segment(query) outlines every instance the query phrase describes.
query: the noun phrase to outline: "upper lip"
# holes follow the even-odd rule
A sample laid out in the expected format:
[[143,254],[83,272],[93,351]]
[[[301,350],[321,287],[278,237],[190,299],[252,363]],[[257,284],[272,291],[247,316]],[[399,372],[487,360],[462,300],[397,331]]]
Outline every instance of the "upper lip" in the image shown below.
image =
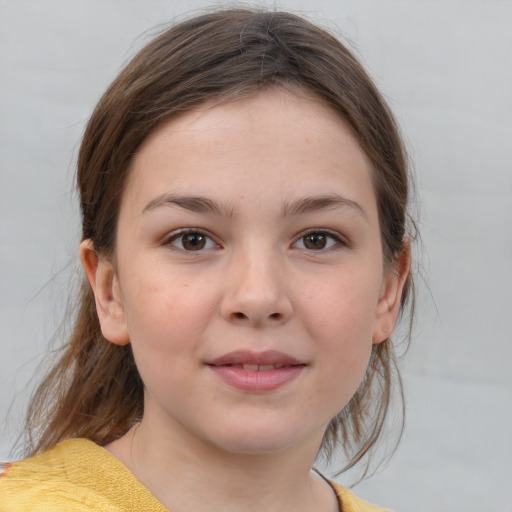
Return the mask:
[[307,364],[287,354],[273,350],[269,350],[261,352],[257,352],[246,350],[237,350],[223,355],[208,362],[207,364],[214,366],[223,366],[244,364],[259,365],[304,365]]

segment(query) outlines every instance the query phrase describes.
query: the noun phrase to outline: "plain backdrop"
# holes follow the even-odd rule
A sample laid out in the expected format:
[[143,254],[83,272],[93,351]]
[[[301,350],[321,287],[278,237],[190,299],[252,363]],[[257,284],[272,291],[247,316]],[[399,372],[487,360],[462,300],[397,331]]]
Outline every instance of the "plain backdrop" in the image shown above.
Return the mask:
[[[304,14],[348,40],[387,97],[403,129],[418,181],[420,223],[424,246],[419,266],[429,285],[420,283],[416,334],[402,366],[408,404],[406,433],[396,454],[380,473],[356,487],[355,492],[396,512],[512,511],[512,2],[507,0],[285,0],[258,3]],[[76,261],[79,227],[73,181],[77,148],[83,127],[97,100],[121,66],[149,37],[147,30],[193,10],[214,5],[233,5],[222,2],[143,0],[0,0],[0,460],[8,458],[32,384],[30,379],[62,317]]]

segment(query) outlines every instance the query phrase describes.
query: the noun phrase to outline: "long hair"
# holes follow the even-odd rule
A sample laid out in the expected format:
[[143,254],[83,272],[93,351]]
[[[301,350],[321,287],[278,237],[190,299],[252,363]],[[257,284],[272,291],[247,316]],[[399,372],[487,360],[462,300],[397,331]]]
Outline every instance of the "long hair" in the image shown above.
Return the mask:
[[[372,166],[372,177],[376,194],[384,259],[391,267],[402,252],[407,235],[409,186],[406,154],[393,116],[366,72],[348,49],[329,33],[300,17],[287,13],[234,8],[205,14],[168,28],[148,44],[128,63],[101,98],[85,130],[78,158],[77,182],[81,203],[82,239],[91,239],[98,254],[110,255],[114,251],[119,205],[133,156],[146,137],[165,121],[213,99],[222,102],[248,97],[270,87],[298,88],[314,95],[339,114],[349,126]],[[27,416],[28,454],[37,453],[66,438],[82,436],[104,446],[128,431],[143,415],[143,385],[136,368],[130,346],[116,346],[102,337],[91,288],[84,280],[77,303],[74,329],[57,362],[35,392]],[[349,404],[333,419],[324,436],[323,449],[330,455],[339,444],[344,449],[352,466],[371,450],[382,432],[395,382],[401,390],[392,340],[374,346],[363,382]],[[402,313],[411,294],[410,278],[402,296]]]

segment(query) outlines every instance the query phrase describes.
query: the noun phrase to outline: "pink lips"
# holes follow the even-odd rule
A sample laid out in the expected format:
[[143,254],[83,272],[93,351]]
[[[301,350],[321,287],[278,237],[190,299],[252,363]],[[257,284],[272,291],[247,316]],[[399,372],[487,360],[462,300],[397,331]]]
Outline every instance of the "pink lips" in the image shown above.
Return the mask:
[[296,378],[305,368],[306,364],[286,354],[276,351],[268,351],[257,353],[249,351],[236,351],[224,355],[208,363],[209,367],[225,382],[231,386],[245,391],[258,392],[274,390]]

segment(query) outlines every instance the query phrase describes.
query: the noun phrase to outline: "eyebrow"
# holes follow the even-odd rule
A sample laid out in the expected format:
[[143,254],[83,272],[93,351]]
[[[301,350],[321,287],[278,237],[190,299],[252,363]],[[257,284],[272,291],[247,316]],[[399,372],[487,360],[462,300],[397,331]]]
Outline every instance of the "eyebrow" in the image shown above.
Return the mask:
[[294,201],[285,203],[282,209],[281,214],[282,217],[312,213],[320,211],[343,207],[348,207],[365,220],[368,221],[368,217],[363,207],[355,201],[338,194],[329,194],[327,195],[300,198]]
[[[343,207],[349,207],[359,216],[367,221],[368,217],[363,207],[355,201],[338,194],[329,194],[326,195],[307,197],[297,199],[291,202],[286,202],[282,208],[280,214],[283,218],[296,215],[301,215],[326,210]],[[235,207],[231,205],[221,203],[209,198],[201,196],[178,196],[166,194],[162,194],[152,200],[143,208],[142,213],[148,212],[164,206],[177,206],[198,213],[212,213],[229,217],[235,216]]]
[[152,200],[142,209],[142,214],[163,206],[177,206],[198,213],[212,213],[229,217],[233,216],[234,212],[234,208],[228,205],[224,205],[214,200],[205,197],[197,196],[177,196],[166,194],[162,194]]

